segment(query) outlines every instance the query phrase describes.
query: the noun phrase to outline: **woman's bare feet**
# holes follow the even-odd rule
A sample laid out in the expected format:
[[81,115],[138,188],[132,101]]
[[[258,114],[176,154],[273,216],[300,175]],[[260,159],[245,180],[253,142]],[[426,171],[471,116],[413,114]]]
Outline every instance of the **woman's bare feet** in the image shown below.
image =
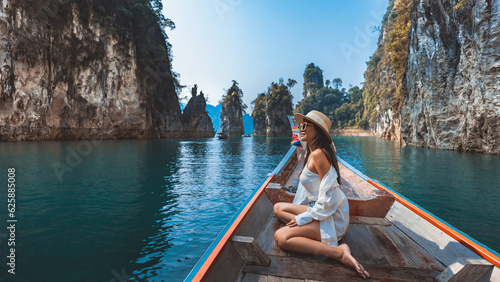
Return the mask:
[[365,279],[370,277],[370,275],[364,268],[351,254],[350,248],[349,248],[347,244],[344,243],[338,246],[344,251],[341,259],[341,262],[345,265],[357,271],[360,276]]

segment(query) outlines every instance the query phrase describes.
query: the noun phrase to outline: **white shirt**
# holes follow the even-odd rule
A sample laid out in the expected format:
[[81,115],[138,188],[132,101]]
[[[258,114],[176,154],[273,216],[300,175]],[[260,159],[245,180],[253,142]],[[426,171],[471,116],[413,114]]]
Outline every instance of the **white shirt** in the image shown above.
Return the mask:
[[296,221],[299,226],[309,223],[314,219],[320,222],[321,241],[332,246],[338,246],[338,242],[346,233],[349,222],[349,208],[347,198],[340,188],[337,178],[337,172],[332,165],[327,173],[321,180],[319,175],[312,172],[307,168],[308,160],[301,174],[297,192],[293,202],[295,204],[302,204],[315,201],[313,207],[309,206],[306,212],[295,216]]

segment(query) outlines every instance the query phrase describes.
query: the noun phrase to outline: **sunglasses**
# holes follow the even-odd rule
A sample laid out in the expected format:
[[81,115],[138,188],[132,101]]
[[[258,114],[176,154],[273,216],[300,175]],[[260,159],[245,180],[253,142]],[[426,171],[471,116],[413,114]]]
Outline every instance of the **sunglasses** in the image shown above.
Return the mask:
[[304,131],[307,127],[309,124],[306,122],[304,122],[300,124],[298,128],[300,131]]

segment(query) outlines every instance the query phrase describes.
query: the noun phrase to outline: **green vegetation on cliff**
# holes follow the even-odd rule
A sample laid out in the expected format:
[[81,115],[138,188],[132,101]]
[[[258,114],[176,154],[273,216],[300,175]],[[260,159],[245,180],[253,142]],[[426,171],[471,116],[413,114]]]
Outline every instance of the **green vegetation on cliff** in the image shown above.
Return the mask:
[[308,96],[313,92],[324,86],[323,81],[323,71],[318,67],[313,64],[315,63],[310,63],[306,68],[303,77],[304,78],[303,93],[304,99]]
[[227,133],[231,136],[241,136],[244,134],[243,119],[242,117],[247,107],[242,100],[243,95],[243,91],[239,87],[237,81],[233,80],[232,85],[226,92],[223,96],[220,102],[222,106],[221,113],[221,132]]
[[285,86],[284,81],[281,77],[278,83],[272,82],[268,88],[266,93],[259,94],[257,98],[252,101],[254,108],[252,115],[254,126],[253,135],[262,136],[291,136],[291,128],[288,119],[288,115],[293,115],[293,108],[292,103],[293,97],[290,90],[297,82],[292,79],[288,79],[288,82]]
[[364,105],[364,112],[363,119],[367,121],[369,126],[372,126],[381,112],[387,109],[392,109],[394,113],[399,114],[401,110],[404,100],[402,92],[402,81],[405,70],[408,50],[408,39],[410,28],[410,12],[411,0],[390,0],[387,10],[382,22],[382,31],[379,37],[378,48],[367,63],[367,69],[364,75],[365,79],[363,95]]
[[322,112],[329,117],[332,122],[332,125],[337,128],[365,128],[364,120],[362,119],[363,111],[363,107],[362,90],[357,86],[352,87],[347,92],[344,87],[341,90],[328,86],[320,88],[307,97],[300,101],[296,106],[294,112],[297,113],[307,114],[310,110],[317,110]]

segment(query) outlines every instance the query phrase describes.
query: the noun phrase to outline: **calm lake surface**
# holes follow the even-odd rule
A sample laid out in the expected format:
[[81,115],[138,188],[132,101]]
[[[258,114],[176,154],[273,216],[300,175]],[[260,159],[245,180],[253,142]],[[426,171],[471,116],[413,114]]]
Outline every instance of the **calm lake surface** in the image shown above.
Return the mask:
[[[7,275],[8,236],[7,189],[0,193],[0,202],[5,204],[0,222],[1,281],[117,281],[146,279],[151,280],[182,281],[228,221],[252,192],[281,160],[290,147],[290,138],[253,138],[154,140],[81,141],[60,141],[0,143],[0,184],[7,187],[7,168],[14,167],[16,171],[16,275]],[[399,142],[382,140],[374,137],[357,138],[334,138],[339,156],[368,176],[380,181],[494,250],[500,251],[500,211],[497,205],[500,199],[500,156],[425,149],[399,146]]]

